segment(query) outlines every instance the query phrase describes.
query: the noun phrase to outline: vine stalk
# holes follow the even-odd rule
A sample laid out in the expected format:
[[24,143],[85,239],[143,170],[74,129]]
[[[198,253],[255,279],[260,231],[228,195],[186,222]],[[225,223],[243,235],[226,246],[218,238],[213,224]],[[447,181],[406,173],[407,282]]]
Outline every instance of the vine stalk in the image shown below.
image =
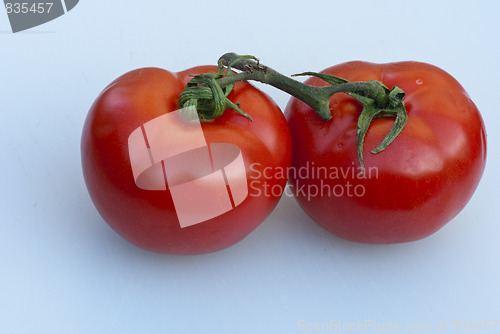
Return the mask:
[[[377,148],[371,151],[374,154],[382,151],[395,139],[405,126],[407,117],[404,104],[405,92],[396,86],[390,89],[381,82],[374,80],[363,82],[349,82],[341,78],[321,73],[309,72],[298,74],[318,77],[331,85],[318,87],[308,85],[289,77],[285,76],[269,67],[261,64],[256,57],[245,55],[241,56],[234,53],[227,53],[218,59],[218,72],[197,75],[189,82],[179,98],[179,105],[184,106],[195,105],[201,118],[207,120],[212,120],[218,117],[228,108],[232,108],[251,121],[251,116],[241,110],[239,104],[229,100],[227,97],[233,88],[236,82],[253,80],[270,85],[291,95],[309,105],[325,122],[332,119],[329,103],[332,95],[342,92],[348,94],[362,103],[363,109],[358,119],[357,134],[357,146],[358,156],[362,171],[364,167],[363,148],[364,139],[369,126],[375,117],[396,117],[392,128]],[[241,71],[233,74],[232,69]]]

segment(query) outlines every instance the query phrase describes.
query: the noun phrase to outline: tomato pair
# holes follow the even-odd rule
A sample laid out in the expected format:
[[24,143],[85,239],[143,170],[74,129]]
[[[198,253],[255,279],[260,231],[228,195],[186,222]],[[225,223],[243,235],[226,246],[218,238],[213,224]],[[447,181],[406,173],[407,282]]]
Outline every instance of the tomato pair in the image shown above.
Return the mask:
[[[177,112],[179,96],[193,75],[218,71],[214,66],[195,67],[176,74],[157,68],[142,68],[125,74],[108,85],[92,105],[84,126],[81,145],[83,173],[91,198],[104,220],[123,237],[138,246],[151,251],[178,254],[198,254],[216,251],[235,244],[251,232],[272,212],[284,191],[269,191],[286,187],[287,177],[300,205],[312,219],[329,231],[344,238],[368,243],[393,243],[420,239],[434,232],[455,216],[465,206],[477,186],[485,166],[486,152],[485,130],[480,114],[461,86],[447,73],[431,65],[409,62],[382,65],[360,62],[351,62],[329,68],[323,72],[352,81],[379,80],[390,88],[397,85],[406,92],[405,104],[408,117],[405,128],[387,149],[377,154],[365,153],[365,169],[360,169],[356,147],[357,122],[362,106],[348,94],[334,94],[330,101],[331,120],[323,121],[310,106],[292,97],[284,115],[271,98],[246,82],[237,82],[232,90],[225,92],[228,100],[238,103],[252,120],[241,116],[237,107],[226,109],[221,116],[209,121],[200,119],[187,108]],[[366,148],[375,148],[391,128],[393,121],[389,117],[373,120],[364,140]],[[329,85],[318,77],[305,82],[313,87]]]

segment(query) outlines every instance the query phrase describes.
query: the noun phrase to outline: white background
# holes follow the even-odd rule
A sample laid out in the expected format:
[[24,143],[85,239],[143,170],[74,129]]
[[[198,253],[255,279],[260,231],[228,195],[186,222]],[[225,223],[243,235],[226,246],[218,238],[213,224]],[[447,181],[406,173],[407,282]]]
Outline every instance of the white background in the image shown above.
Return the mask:
[[[403,332],[406,325],[424,328],[412,332],[438,332],[437,323],[447,325],[445,333],[495,332],[490,329],[454,330],[452,321],[471,320],[476,323],[500,319],[498,194],[500,162],[498,157],[500,89],[498,1],[290,1],[277,4],[270,1],[170,1],[82,0],[73,10],[58,19],[22,33],[12,34],[5,11],[0,10],[0,333],[277,333],[338,332],[333,325],[356,326],[372,320],[386,330],[369,328],[361,332]],[[156,66],[175,71],[202,64],[214,64],[220,55],[229,51],[254,55],[284,74],[321,70],[340,62],[357,59],[378,62],[415,60],[433,63],[457,77],[481,110],[488,132],[488,164],[482,180],[472,200],[459,216],[437,233],[419,242],[386,246],[365,245],[339,240],[316,225],[303,213],[292,198],[284,198],[268,220],[239,244],[217,253],[200,256],[174,256],[154,254],[135,248],[115,233],[98,215],[87,193],[81,172],[79,144],[84,118],[95,97],[112,80],[135,67]],[[289,96],[269,87],[258,86],[273,96],[283,109]],[[322,324],[323,330],[311,329]]]

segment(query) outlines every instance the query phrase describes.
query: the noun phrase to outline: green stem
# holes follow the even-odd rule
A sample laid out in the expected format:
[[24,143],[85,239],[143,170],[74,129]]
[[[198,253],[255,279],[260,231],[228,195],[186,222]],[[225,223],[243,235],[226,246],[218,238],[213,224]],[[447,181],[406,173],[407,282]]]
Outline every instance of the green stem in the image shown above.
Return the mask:
[[252,69],[252,71],[242,72],[235,75],[227,76],[217,80],[220,85],[223,86],[240,81],[248,81],[252,80],[271,85],[272,86],[293,96],[309,105],[313,109],[325,120],[329,120],[331,116],[329,108],[329,99],[330,95],[322,90],[318,90],[318,87],[309,86],[298,81],[285,76],[268,67],[261,67],[259,64],[258,70]]
[[[239,109],[239,105],[232,102],[227,97],[236,82],[252,80],[268,84],[289,94],[309,105],[324,121],[328,121],[332,118],[329,104],[331,96],[341,92],[349,94],[363,104],[363,110],[358,120],[358,142],[357,146],[360,165],[364,168],[363,157],[363,148],[364,138],[369,126],[375,117],[397,117],[393,127],[379,146],[372,153],[382,152],[398,135],[405,125],[407,116],[404,104],[405,93],[397,87],[390,89],[379,81],[373,80],[362,82],[349,82],[343,79],[322,73],[306,72],[299,75],[317,76],[331,85],[321,87],[311,86],[285,76],[270,68],[259,63],[254,56],[242,56],[232,53],[227,53],[218,60],[219,72],[195,76],[180,95],[179,102],[180,106],[195,105],[201,118],[211,120],[220,116],[226,108],[232,108],[251,120],[251,116]],[[237,74],[232,73],[232,69],[240,70]]]
[[[365,96],[375,96],[377,100],[383,104],[385,103],[387,94],[378,81],[358,82],[350,82],[340,79],[335,85],[322,87],[317,87],[308,85],[283,75],[269,67],[261,64],[251,59],[246,59],[238,61],[239,56],[233,53],[228,53],[219,58],[219,64],[229,64],[234,63],[229,67],[242,71],[237,74],[220,78],[217,81],[219,85],[224,86],[240,81],[248,81],[252,80],[268,84],[291,95],[309,105],[325,122],[332,118],[329,106],[330,97],[335,94],[340,92],[361,94]],[[303,75],[313,75],[316,73],[307,72]]]

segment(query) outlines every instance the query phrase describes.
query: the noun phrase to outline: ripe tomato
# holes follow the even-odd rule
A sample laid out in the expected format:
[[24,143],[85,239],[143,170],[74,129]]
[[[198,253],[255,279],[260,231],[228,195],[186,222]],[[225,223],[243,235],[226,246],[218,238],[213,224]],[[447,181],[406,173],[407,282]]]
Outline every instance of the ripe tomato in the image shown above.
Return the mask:
[[[406,92],[405,105],[408,116],[406,126],[395,140],[382,152],[373,154],[366,151],[377,147],[392,127],[394,120],[389,118],[378,118],[373,121],[366,135],[365,141],[365,173],[361,174],[356,149],[356,137],[357,121],[362,108],[361,104],[346,94],[335,94],[330,100],[331,120],[325,122],[307,105],[292,97],[285,111],[292,135],[293,158],[290,182],[295,192],[298,203],[313,220],[330,232],[343,238],[366,243],[395,243],[411,241],[426,237],[439,229],[459,213],[469,201],[479,182],[485,167],[486,155],[486,133],[480,113],[463,88],[455,79],[443,70],[428,64],[416,62],[404,62],[384,64],[376,64],[364,62],[349,62],[328,68],[322,72],[351,81],[379,80],[388,87],[398,86]],[[311,86],[327,86],[324,81],[314,77],[305,82]]]
[[[86,184],[93,203],[104,220],[123,237],[138,246],[151,251],[176,254],[200,254],[220,250],[238,242],[258,226],[273,210],[282,194],[263,192],[264,187],[285,186],[286,177],[265,179],[259,169],[267,168],[289,168],[291,161],[291,139],[286,119],[277,105],[265,94],[246,82],[237,83],[228,98],[232,101],[241,103],[241,108],[252,117],[253,123],[232,109],[228,109],[219,117],[212,121],[200,122],[206,146],[200,149],[209,148],[214,155],[213,143],[226,143],[241,154],[244,168],[229,170],[225,169],[225,174],[218,172],[214,156],[210,156],[212,167],[210,174],[197,169],[197,160],[183,160],[174,177],[197,181],[195,191],[189,191],[185,188],[177,189],[174,198],[166,159],[156,163],[156,173],[146,186],[140,184],[143,180],[135,174],[144,170],[132,165],[132,160],[140,164],[135,155],[147,152],[146,145],[152,158],[153,145],[160,149],[170,146],[175,150],[186,141],[182,128],[156,127],[159,133],[158,138],[170,138],[159,144],[148,142],[151,138],[146,125],[178,109],[177,101],[182,90],[190,79],[190,75],[218,71],[215,66],[200,66],[176,73],[157,68],[145,68],[134,70],[121,76],[106,87],[93,104],[86,119],[81,140],[82,167]],[[233,191],[230,173],[239,173],[239,186],[248,190],[236,201],[234,192],[230,209],[223,212],[219,210],[220,201],[229,201],[218,196]],[[218,210],[211,218],[181,226],[180,214],[197,216],[197,210],[211,208],[212,204]],[[143,149],[132,150],[131,138],[138,134],[144,144],[143,134],[147,139]],[[179,202],[183,205],[183,212],[179,212]],[[222,181],[222,193],[214,187],[220,187]]]

